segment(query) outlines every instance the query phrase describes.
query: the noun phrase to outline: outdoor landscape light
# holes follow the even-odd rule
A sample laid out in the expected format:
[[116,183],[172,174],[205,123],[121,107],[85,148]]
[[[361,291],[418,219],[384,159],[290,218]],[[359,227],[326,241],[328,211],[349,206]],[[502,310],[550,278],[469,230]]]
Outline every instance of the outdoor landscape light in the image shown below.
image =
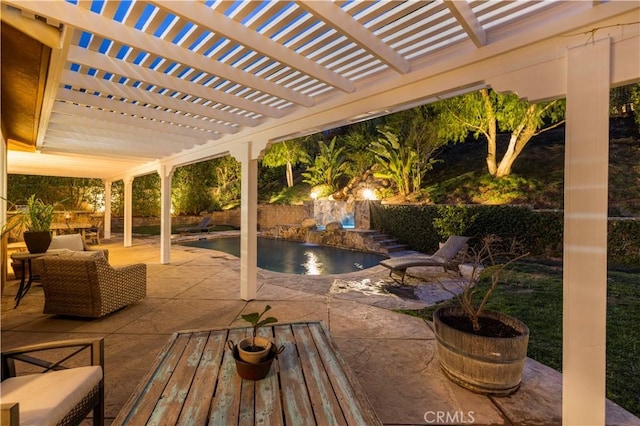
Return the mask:
[[318,193],[316,191],[312,191],[310,194],[310,197],[315,200],[319,199],[318,198]]
[[371,189],[367,188],[362,191],[362,197],[366,200],[376,200],[377,198],[375,192]]

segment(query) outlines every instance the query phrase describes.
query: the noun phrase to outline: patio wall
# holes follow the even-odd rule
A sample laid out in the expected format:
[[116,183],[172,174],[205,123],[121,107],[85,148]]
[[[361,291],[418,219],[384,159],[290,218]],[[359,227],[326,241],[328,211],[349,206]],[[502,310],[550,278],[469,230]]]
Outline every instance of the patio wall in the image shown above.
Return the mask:
[[[302,205],[291,206],[287,205],[258,205],[258,229],[270,229],[277,225],[290,224],[300,224],[307,216],[306,207]],[[232,209],[234,210],[218,211],[205,214],[212,215],[214,224],[228,225],[240,228],[240,209]],[[160,217],[132,217],[132,227],[160,225]],[[200,222],[201,216],[190,215],[172,216],[172,223],[180,225],[188,225]],[[124,219],[121,217],[112,217],[111,226],[113,232],[123,232],[123,226]]]
[[[300,225],[304,219],[314,217],[314,210],[313,202],[308,202],[303,205],[259,205],[257,220],[259,230],[271,229],[279,225]],[[228,225],[240,228],[240,209],[232,209],[234,210],[217,211],[210,213],[202,213],[208,215],[212,215],[214,224]],[[369,229],[370,218],[368,202],[356,202],[355,210],[356,224],[356,228],[361,229]],[[160,217],[132,217],[132,227],[160,225]],[[196,216],[181,215],[172,217],[172,223],[179,225],[188,225],[198,223],[201,217],[200,215]],[[123,225],[124,219],[121,217],[112,217],[111,228],[113,232],[123,232]]]

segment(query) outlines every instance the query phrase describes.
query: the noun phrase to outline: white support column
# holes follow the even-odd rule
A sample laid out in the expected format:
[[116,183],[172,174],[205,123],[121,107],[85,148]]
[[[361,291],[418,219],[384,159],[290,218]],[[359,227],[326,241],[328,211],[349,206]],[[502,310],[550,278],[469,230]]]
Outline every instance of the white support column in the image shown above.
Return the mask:
[[240,281],[241,297],[244,300],[252,300],[256,298],[257,292],[257,174],[257,160],[252,159],[251,142],[246,142],[231,151],[231,155],[237,160],[241,162],[241,283]]
[[124,247],[132,247],[132,186],[134,178],[128,176],[123,179],[124,183]]
[[563,341],[563,385],[562,412],[564,425],[605,425],[607,254],[607,232],[609,137],[610,43],[608,38],[569,49],[567,60],[567,87],[564,212]]
[[103,239],[111,239],[111,207],[112,185],[112,181],[108,180],[103,181],[105,187],[104,202],[104,220],[103,222],[104,231]]
[[160,261],[161,264],[166,264],[170,263],[171,243],[171,195],[172,183],[173,167],[165,165],[161,165],[158,170],[161,181],[161,225],[160,248],[161,246]]

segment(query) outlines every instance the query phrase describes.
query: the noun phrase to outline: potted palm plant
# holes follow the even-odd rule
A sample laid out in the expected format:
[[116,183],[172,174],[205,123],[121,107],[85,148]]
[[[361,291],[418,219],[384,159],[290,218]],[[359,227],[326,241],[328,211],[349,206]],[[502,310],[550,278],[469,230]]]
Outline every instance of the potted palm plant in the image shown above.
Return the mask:
[[50,229],[54,214],[54,206],[43,202],[33,194],[26,201],[26,206],[18,210],[14,213],[3,227],[2,234],[3,236],[12,230],[18,227],[24,229],[23,235],[27,248],[30,253],[42,253],[46,252],[51,242],[51,233]]
[[507,243],[495,235],[489,235],[484,237],[478,247],[469,246],[467,264],[470,270],[462,279],[460,293],[443,288],[455,295],[457,305],[443,307],[436,310],[433,315],[437,355],[443,373],[455,383],[478,393],[497,395],[507,395],[516,391],[520,385],[527,353],[529,330],[524,323],[503,313],[490,311],[485,308],[488,301],[501,281],[501,276],[508,266],[527,255],[519,253],[514,242]]

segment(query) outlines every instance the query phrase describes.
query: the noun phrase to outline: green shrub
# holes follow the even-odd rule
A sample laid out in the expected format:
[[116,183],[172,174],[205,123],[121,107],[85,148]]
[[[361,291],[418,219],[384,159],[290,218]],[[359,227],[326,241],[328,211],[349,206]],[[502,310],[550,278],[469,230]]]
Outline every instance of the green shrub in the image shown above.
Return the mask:
[[[494,206],[472,205],[447,206],[425,205],[377,205],[371,212],[372,227],[390,235],[407,245],[409,249],[432,254],[437,249],[439,241],[444,241],[449,234],[461,234],[477,238],[490,234],[494,234],[506,239],[517,239],[532,256],[543,258],[563,258],[563,229],[564,219],[562,210],[534,210],[528,207],[518,206]],[[625,219],[610,219],[608,226],[608,261],[611,266],[628,267],[640,267],[640,220]]]
[[608,252],[609,262],[614,265],[628,267],[640,267],[640,220],[634,219],[610,219],[608,226]]

